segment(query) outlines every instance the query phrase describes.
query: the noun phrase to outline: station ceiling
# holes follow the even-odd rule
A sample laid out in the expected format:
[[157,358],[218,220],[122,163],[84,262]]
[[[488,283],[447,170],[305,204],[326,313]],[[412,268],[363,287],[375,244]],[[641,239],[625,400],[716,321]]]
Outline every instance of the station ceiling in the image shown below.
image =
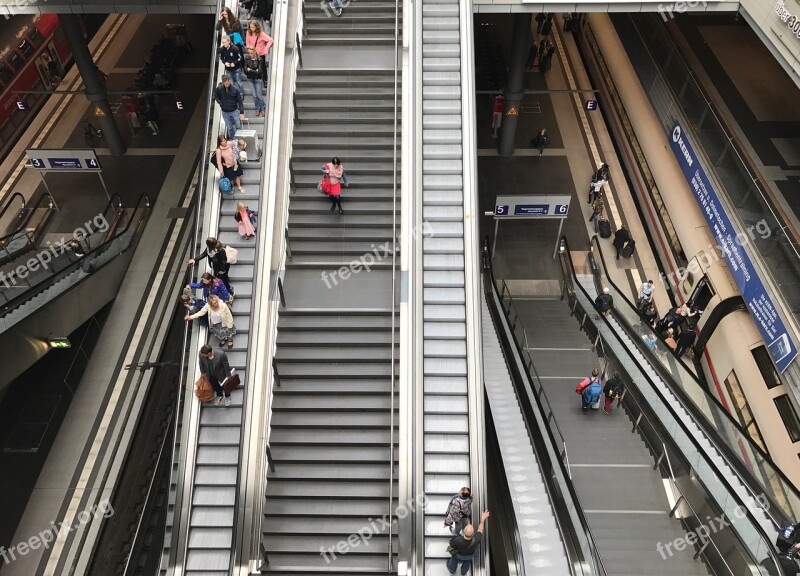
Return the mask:
[[6,17],[23,14],[56,13],[133,13],[156,14],[211,14],[215,12],[217,1],[213,0],[0,0],[0,17]]

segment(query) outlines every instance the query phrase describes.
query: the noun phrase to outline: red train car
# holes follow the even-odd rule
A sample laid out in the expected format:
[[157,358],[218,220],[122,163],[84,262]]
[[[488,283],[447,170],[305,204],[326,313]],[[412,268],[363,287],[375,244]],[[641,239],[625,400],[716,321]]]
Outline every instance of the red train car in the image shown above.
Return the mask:
[[[72,56],[57,15],[46,14],[39,16],[19,16],[5,23],[5,29],[0,36],[2,47],[0,54],[0,157],[4,157],[46,99],[48,95],[25,93],[31,90],[56,90],[63,78],[65,68],[71,63]],[[21,110],[17,104],[18,100],[26,103],[27,110]]]

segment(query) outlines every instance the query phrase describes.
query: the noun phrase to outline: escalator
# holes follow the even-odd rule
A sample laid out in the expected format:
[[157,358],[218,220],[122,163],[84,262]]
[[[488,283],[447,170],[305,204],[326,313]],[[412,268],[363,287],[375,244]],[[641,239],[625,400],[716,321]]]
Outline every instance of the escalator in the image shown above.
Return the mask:
[[[639,431],[657,454],[671,462],[672,482],[678,500],[672,514],[681,513],[685,527],[695,531],[708,522],[706,516],[724,515],[737,520],[700,539],[697,549],[716,574],[780,574],[779,562],[773,544],[780,523],[798,517],[800,499],[795,489],[741,428],[705,390],[693,374],[658,341],[656,351],[650,351],[643,337],[651,335],[649,329],[639,317],[633,306],[604,273],[604,265],[596,237],[589,258],[592,276],[578,276],[572,263],[568,244],[564,237],[559,250],[564,281],[564,295],[572,313],[601,356],[625,377],[630,397],[627,411],[638,427],[643,418],[652,432]],[[593,300],[603,287],[610,287],[614,301],[613,314],[595,318]]]
[[[250,382],[247,369],[252,350],[253,303],[258,294],[255,271],[259,256],[257,247],[263,227],[256,227],[256,238],[246,239],[239,235],[234,215],[239,201],[258,214],[263,201],[262,194],[264,169],[262,147],[267,128],[266,118],[257,116],[251,84],[244,81],[244,113],[247,120],[235,136],[246,141],[247,162],[241,160],[243,192],[222,195],[218,192],[220,175],[206,160],[216,147],[217,135],[225,130],[218,108],[211,99],[207,113],[199,180],[202,195],[193,251],[202,252],[206,237],[211,236],[237,251],[237,261],[229,267],[229,280],[236,294],[231,309],[236,330],[232,347],[220,347],[219,340],[200,325],[194,325],[182,363],[187,369],[185,394],[181,401],[181,417],[177,419],[164,543],[159,574],[222,576],[230,574],[239,561],[236,556],[239,489],[245,421]],[[200,347],[207,343],[223,350],[232,369],[239,375],[241,384],[230,393],[230,403],[210,401],[202,405],[195,397],[192,384],[200,377],[198,362]],[[221,66],[213,52],[208,92],[213,94]],[[194,279],[206,272],[207,262],[202,260],[192,271]],[[239,10],[243,30],[247,28],[246,11]],[[220,33],[215,33],[213,44],[218,45]]]
[[[47,229],[51,219],[56,210],[56,205],[50,193],[41,194],[35,202],[26,202],[21,193],[14,193],[7,200],[0,210],[0,225],[4,228],[0,238],[0,266],[5,267],[9,262],[20,258],[36,249]],[[21,206],[17,207],[18,202]]]
[[[81,281],[91,282],[93,274],[122,254],[132,255],[132,251],[146,223],[150,206],[148,197],[143,194],[133,208],[122,208],[119,197],[115,195],[102,213],[104,226],[84,231],[88,233],[75,247],[64,244],[72,238],[60,238],[56,244],[49,243],[34,255],[30,252],[18,257],[3,267],[4,278],[9,278],[16,266],[22,266],[26,271],[23,285],[21,277],[19,286],[14,278],[12,287],[0,292],[0,333],[8,330],[36,311],[49,304]],[[36,263],[33,267],[30,263],[31,259]]]
[[[423,533],[417,535],[417,570],[427,575],[446,575],[447,546],[452,534],[442,524],[451,497],[464,486],[470,487],[474,496],[473,521],[477,526],[485,500],[483,450],[483,393],[479,371],[480,323],[473,224],[463,216],[473,211],[475,175],[472,162],[474,130],[472,110],[473,79],[472,58],[466,47],[472,38],[471,19],[471,4],[463,0],[424,0],[414,7],[415,36],[417,40],[415,102],[421,116],[421,130],[415,138],[421,154],[417,154],[421,207],[414,229],[422,232],[420,261],[413,263],[421,268],[419,292],[420,318],[416,319],[415,330],[423,339],[421,350],[421,383],[422,421],[416,425],[423,435],[416,446],[418,483],[426,498]],[[472,570],[477,574],[484,573],[487,543],[482,546]]]

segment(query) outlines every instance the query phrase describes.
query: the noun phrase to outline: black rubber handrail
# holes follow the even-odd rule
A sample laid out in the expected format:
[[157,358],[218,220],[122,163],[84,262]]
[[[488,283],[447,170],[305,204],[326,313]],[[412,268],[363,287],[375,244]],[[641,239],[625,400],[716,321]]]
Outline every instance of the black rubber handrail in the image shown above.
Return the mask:
[[[581,529],[585,535],[594,555],[594,559],[578,558],[580,564],[590,562],[593,568],[591,573],[601,576],[607,573],[598,548],[566,463],[562,459],[551,460],[546,448],[543,444],[546,440],[531,432],[539,428],[537,421],[545,422],[544,429],[547,434],[547,440],[553,448],[559,445],[547,423],[547,419],[528,370],[518,371],[516,365],[506,361],[531,441],[540,462],[550,466],[559,468],[566,484],[570,499],[574,502]],[[497,324],[500,314],[505,315],[505,310],[498,311],[494,303],[494,297],[502,303],[493,272],[489,255],[488,237],[484,241],[482,257],[484,274],[484,291],[490,313]],[[514,354],[523,359],[522,350],[512,331],[512,339],[507,339],[503,331],[496,330],[504,355]],[[566,512],[566,517],[570,517],[564,502],[556,498],[551,498],[551,504]],[[529,399],[529,395],[519,389],[526,385],[537,403],[535,408]],[[573,531],[562,531],[562,538],[572,538]],[[573,542],[573,549],[580,551],[583,557],[583,550],[578,542]],[[549,485],[552,481],[550,474],[542,474],[543,478]],[[570,567],[574,574],[575,565],[571,562]],[[534,411],[538,411],[539,419]]]
[[88,251],[76,260],[69,266],[48,276],[27,289],[21,294],[5,303],[0,310],[0,317],[3,317],[11,312],[19,306],[32,299],[44,289],[45,285],[49,285],[56,281],[67,276],[82,266],[84,262],[104,251],[113,242],[126,233],[129,229],[134,219],[134,215],[143,207],[149,209],[150,205],[149,199],[146,194],[142,194],[132,212],[132,216],[123,230],[98,246]]
[[[775,549],[772,543],[773,538],[765,533],[759,522],[726,478],[720,473],[718,468],[710,459],[698,442],[696,436],[689,430],[659,389],[652,381],[645,370],[634,356],[630,355],[626,358],[635,365],[651,388],[659,398],[663,406],[670,414],[674,421],[686,435],[694,446],[696,454],[705,461],[709,469],[717,471],[716,478],[725,488],[729,495],[740,509],[746,511],[748,521],[757,533],[761,540],[760,548],[767,552],[780,574],[784,574]],[[562,235],[561,242],[562,251],[561,256],[569,270],[569,278],[565,272],[565,280],[571,283],[574,291],[579,290],[591,304],[595,301],[578,281],[571,258],[567,238]],[[610,323],[606,315],[600,314],[596,321],[606,324],[610,332],[627,351],[628,346]],[[639,382],[631,380],[630,384],[638,387]],[[702,480],[696,476],[696,481],[703,485]],[[753,558],[759,566],[758,558]],[[714,431],[714,440],[718,440]],[[783,576],[795,576],[787,573]],[[749,553],[749,548],[742,549]],[[634,341],[641,340],[637,337]]]
[[[681,359],[673,355],[672,359],[694,380],[709,402],[717,408],[716,414],[725,419],[724,423],[738,431],[739,439],[761,458],[768,471],[780,480],[782,489],[793,496],[796,502],[800,503],[800,494],[793,484],[774,463],[768,454],[750,438],[739,422],[734,419],[718,399],[708,392],[700,380]],[[697,423],[707,423],[708,418],[680,385],[674,381],[673,377],[663,366],[660,360],[654,358],[650,363],[692,416]],[[716,438],[715,443],[727,462],[732,465],[743,480],[747,480],[748,486],[752,492],[755,485],[757,493],[769,496],[762,482],[758,481],[739,456],[723,438]],[[591,254],[599,254],[603,270],[603,280],[613,287],[618,295],[622,297],[625,304],[641,317],[633,303],[605,272],[608,268],[597,237],[595,236],[590,240],[595,248]],[[628,332],[639,349],[646,358],[650,358],[654,355],[624,316],[617,316],[618,321]],[[783,514],[783,518],[773,519],[777,528],[783,521],[796,521],[797,516],[794,510],[785,510],[774,498],[770,497],[770,509],[764,511],[771,515],[773,506]],[[719,435],[712,423],[700,427],[707,433],[710,424],[715,436]],[[663,337],[651,328],[652,333],[666,346]],[[620,304],[615,301],[613,306],[619,308]]]
[[[14,237],[25,228],[35,212],[40,208],[44,208],[43,204],[44,200],[48,200],[48,209],[54,209],[55,203],[53,198],[49,193],[45,193],[40,196],[32,207],[28,206],[26,202],[23,206],[21,210],[28,210],[19,226],[12,232],[0,237],[0,246],[4,245],[6,242]],[[12,203],[9,200],[9,203],[5,205],[0,213],[0,219],[10,207]],[[16,193],[11,197],[21,196],[21,193]]]

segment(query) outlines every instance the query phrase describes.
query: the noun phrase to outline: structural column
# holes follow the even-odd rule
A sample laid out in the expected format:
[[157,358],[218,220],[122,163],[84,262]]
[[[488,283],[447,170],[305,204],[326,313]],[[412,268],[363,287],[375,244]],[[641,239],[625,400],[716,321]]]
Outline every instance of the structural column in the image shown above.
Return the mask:
[[68,42],[85,87],[86,98],[91,102],[93,110],[98,108],[105,114],[97,118],[107,144],[112,155],[119,156],[125,152],[125,146],[109,105],[107,91],[99,76],[96,66],[92,58],[85,40],[78,17],[72,14],[60,14],[59,16],[65,36]]
[[[501,128],[498,151],[500,156],[507,157],[513,156],[515,148],[515,138],[521,103],[524,93],[524,86],[525,66],[530,44],[531,31],[530,30],[532,13],[518,13],[514,15],[513,32],[505,98],[506,103]],[[515,113],[509,114],[513,107]]]

